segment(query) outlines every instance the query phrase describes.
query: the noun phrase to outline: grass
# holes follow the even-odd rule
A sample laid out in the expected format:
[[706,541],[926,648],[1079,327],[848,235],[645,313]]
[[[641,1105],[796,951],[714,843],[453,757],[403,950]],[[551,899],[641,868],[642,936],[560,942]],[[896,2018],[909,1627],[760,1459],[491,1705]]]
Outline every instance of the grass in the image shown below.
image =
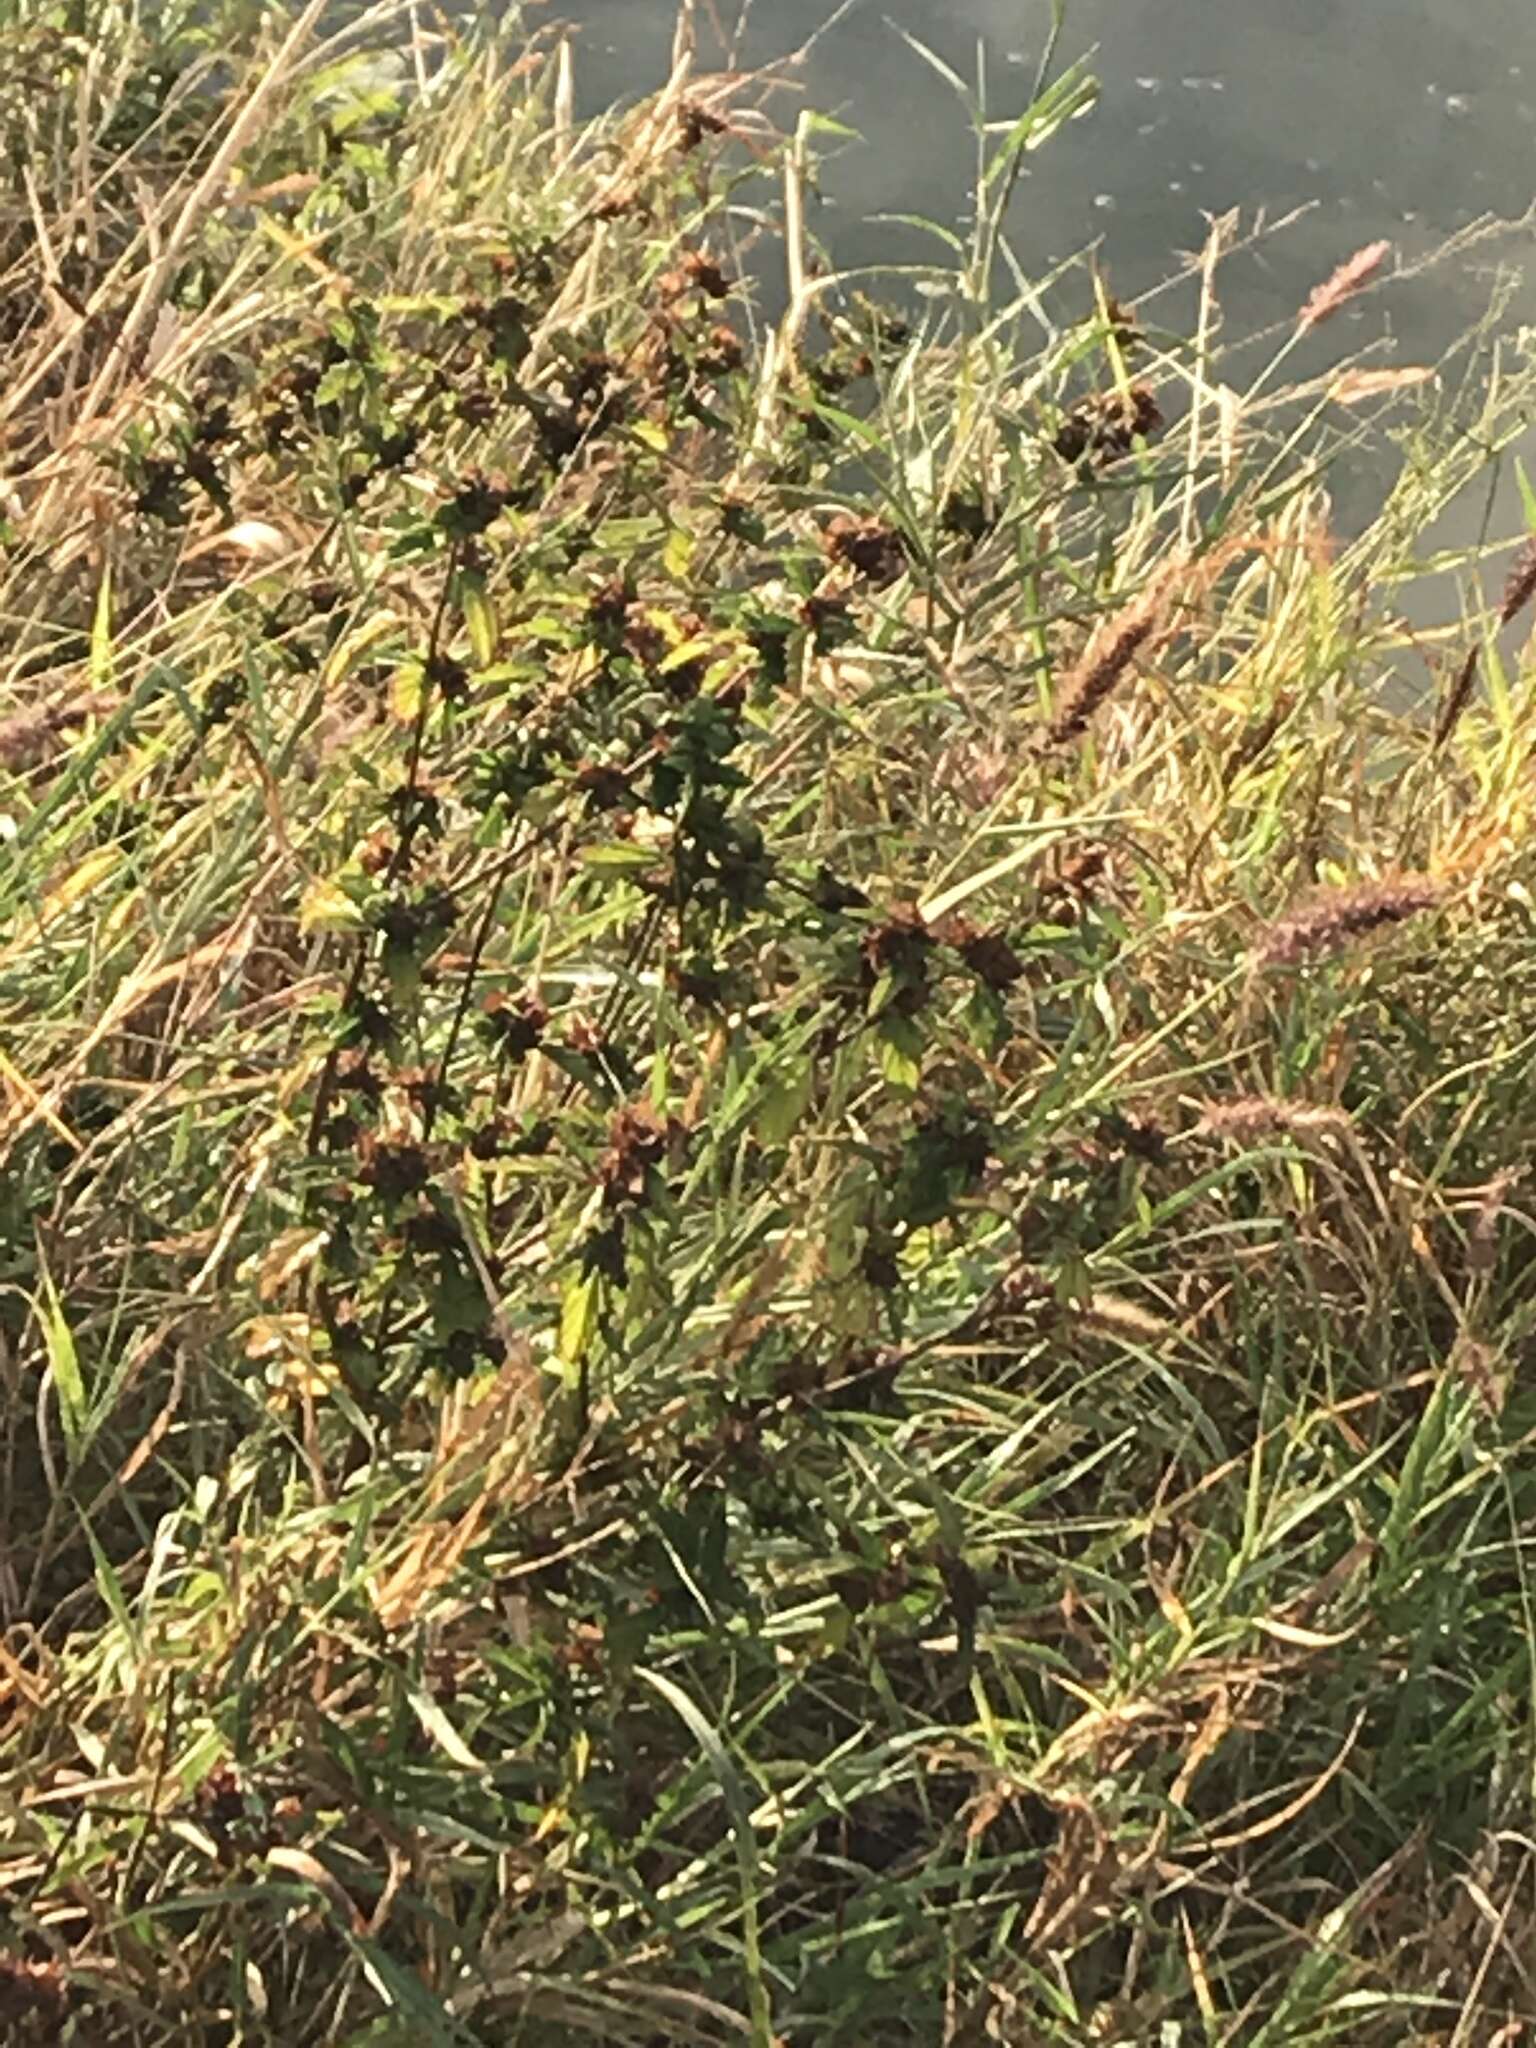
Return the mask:
[[[1536,1673],[1530,1580],[1533,1070],[1530,543],[1445,522],[1509,477],[1536,395],[1527,342],[1490,324],[1441,365],[1340,361],[1327,316],[1392,272],[1347,248],[1261,365],[1219,333],[1229,227],[1212,228],[1191,339],[1117,303],[1087,264],[1025,277],[1003,220],[1017,166],[1091,91],[1052,51],[1028,111],[966,103],[980,150],[974,227],[899,287],[830,274],[806,240],[802,196],[826,131],[804,116],[781,143],[746,83],[678,64],[643,106],[576,126],[566,52],[412,12],[24,5],[0,29],[7,132],[0,252],[5,461],[0,692],[0,2015],[16,2042],[447,2044],[1517,2043],[1534,2020]],[[1361,532],[1334,534],[1325,483],[1371,445],[1389,480]],[[788,310],[766,323],[750,283],[784,238]]]

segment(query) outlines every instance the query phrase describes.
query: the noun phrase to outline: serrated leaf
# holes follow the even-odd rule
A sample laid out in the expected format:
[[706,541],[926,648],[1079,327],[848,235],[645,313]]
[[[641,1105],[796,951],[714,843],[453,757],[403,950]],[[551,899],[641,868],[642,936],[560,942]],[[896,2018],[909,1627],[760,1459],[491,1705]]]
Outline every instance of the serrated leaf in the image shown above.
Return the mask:
[[313,404],[318,407],[334,404],[342,397],[359,386],[363,375],[360,367],[349,361],[334,365],[323,374],[314,392]]

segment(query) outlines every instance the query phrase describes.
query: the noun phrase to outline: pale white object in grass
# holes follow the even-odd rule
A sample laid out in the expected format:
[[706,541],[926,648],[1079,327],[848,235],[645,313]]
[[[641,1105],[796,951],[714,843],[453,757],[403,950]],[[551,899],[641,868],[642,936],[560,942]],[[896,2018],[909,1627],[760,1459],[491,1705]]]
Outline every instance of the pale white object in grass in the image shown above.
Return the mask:
[[198,542],[188,549],[186,559],[191,560],[213,553],[225,552],[253,563],[273,562],[292,552],[295,543],[291,537],[268,522],[257,519],[247,519]]

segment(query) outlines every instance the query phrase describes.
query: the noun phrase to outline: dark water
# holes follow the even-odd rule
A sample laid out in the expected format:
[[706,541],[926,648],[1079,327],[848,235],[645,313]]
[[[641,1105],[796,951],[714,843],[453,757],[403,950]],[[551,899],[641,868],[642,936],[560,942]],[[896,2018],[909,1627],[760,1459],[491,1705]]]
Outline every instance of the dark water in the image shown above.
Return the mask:
[[[1205,236],[1205,216],[1241,204],[1247,219],[1307,208],[1301,220],[1234,264],[1227,278],[1227,314],[1246,331],[1290,316],[1314,280],[1362,243],[1387,237],[1406,264],[1486,214],[1518,218],[1536,201],[1536,0],[1067,0],[1062,58],[1093,50],[1100,105],[1032,159],[1009,218],[1013,244],[1032,272],[1097,241],[1113,287],[1125,297],[1152,285]],[[772,106],[786,123],[799,99],[849,122],[864,140],[839,147],[813,227],[839,265],[910,253],[911,243],[865,223],[873,212],[914,212],[953,223],[961,213],[975,149],[960,105],[897,32],[914,34],[970,81],[983,59],[989,114],[1000,119],[1023,107],[1051,23],[1049,0],[862,0],[828,29],[835,0],[752,0],[738,47],[740,62],[762,64],[817,38]],[[577,81],[587,107],[643,89],[665,71],[675,0],[555,0],[550,12],[577,25]],[[1530,230],[1480,243],[1440,271],[1373,299],[1365,319],[1419,357],[1439,349],[1488,302],[1492,264],[1528,255]],[[734,36],[741,0],[699,0],[701,62],[717,54],[710,13]],[[1513,316],[1536,319],[1536,285],[1518,293]]]

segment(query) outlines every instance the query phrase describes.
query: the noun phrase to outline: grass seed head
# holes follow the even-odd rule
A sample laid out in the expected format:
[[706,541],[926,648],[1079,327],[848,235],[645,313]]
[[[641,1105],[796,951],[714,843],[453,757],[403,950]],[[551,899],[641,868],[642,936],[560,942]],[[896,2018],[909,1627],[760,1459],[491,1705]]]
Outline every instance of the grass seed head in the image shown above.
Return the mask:
[[1349,942],[1436,906],[1444,895],[1440,885],[1425,875],[1412,875],[1323,892],[1269,925],[1256,950],[1256,957],[1263,965],[1296,965],[1310,958],[1336,953]]
[[1391,252],[1391,242],[1381,239],[1362,248],[1344,262],[1321,284],[1315,288],[1301,309],[1298,319],[1299,330],[1306,331],[1331,317],[1366,286]]
[[1520,551],[1511,567],[1504,592],[1499,615],[1500,623],[1506,625],[1512,622],[1536,595],[1536,537],[1532,537]]

